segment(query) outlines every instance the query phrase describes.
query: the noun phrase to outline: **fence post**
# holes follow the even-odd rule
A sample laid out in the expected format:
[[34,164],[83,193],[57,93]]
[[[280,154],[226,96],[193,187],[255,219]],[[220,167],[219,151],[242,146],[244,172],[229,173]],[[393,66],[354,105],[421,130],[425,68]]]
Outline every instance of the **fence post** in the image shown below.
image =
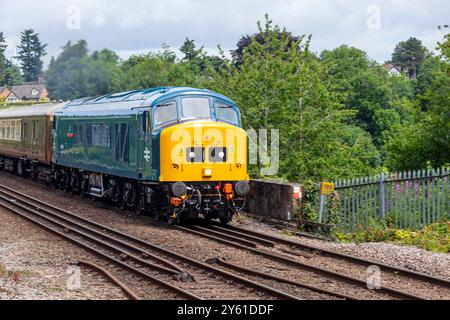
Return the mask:
[[380,197],[379,201],[380,211],[380,215],[382,219],[385,219],[385,197],[384,186],[385,174],[383,173],[382,172],[380,176],[380,180],[379,197]]

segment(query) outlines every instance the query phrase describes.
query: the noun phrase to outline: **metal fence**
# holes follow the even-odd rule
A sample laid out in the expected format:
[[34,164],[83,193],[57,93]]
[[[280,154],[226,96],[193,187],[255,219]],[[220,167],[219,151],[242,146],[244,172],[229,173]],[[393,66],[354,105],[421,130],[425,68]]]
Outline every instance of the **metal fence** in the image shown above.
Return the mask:
[[[387,175],[383,174],[377,176],[335,181],[336,192],[331,196],[327,196],[321,222],[334,223],[343,231],[352,231],[356,228],[367,228],[371,221],[383,220],[399,228],[406,228],[417,229],[438,221],[444,217],[450,217],[450,184],[449,180],[450,168],[443,168],[435,170],[426,170],[397,173]],[[314,201],[315,208],[319,211],[319,194],[318,191]]]

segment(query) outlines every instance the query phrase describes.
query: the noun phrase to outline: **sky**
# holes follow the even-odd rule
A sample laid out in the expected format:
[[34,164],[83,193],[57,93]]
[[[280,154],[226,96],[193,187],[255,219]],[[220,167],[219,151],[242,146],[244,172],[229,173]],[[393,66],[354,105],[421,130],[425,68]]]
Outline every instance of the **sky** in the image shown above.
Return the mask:
[[226,51],[234,49],[241,36],[257,32],[257,21],[263,20],[266,12],[274,22],[297,35],[312,34],[311,50],[318,52],[345,44],[359,48],[367,52],[370,58],[381,62],[388,61],[396,44],[411,37],[419,38],[430,49],[434,49],[438,41],[442,40],[444,33],[438,30],[437,25],[450,24],[450,1],[446,0],[246,0],[41,0],[37,1],[25,0],[0,0],[0,29],[4,34],[8,43],[7,56],[12,57],[20,40],[20,32],[27,28],[32,28],[39,33],[42,42],[48,44],[45,60],[46,65],[51,56],[57,56],[67,41],[87,40],[90,51],[105,48],[116,51],[124,60],[132,54],[141,54],[150,51],[157,51],[164,42],[175,49],[180,47],[186,37],[194,39],[199,46],[203,46],[211,53],[217,53],[218,44]]

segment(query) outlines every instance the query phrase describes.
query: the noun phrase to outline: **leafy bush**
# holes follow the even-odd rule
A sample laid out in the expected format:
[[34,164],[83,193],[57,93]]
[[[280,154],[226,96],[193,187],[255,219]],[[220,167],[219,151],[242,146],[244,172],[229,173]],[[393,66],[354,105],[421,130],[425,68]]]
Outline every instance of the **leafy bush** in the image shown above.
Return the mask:
[[445,220],[438,223],[432,224],[421,230],[399,229],[388,227],[385,223],[378,221],[371,221],[369,227],[364,230],[361,229],[349,234],[337,233],[335,235],[337,240],[344,242],[353,242],[357,243],[372,242],[390,242],[402,245],[409,245],[416,246],[423,249],[434,252],[446,253],[450,252],[450,220]]

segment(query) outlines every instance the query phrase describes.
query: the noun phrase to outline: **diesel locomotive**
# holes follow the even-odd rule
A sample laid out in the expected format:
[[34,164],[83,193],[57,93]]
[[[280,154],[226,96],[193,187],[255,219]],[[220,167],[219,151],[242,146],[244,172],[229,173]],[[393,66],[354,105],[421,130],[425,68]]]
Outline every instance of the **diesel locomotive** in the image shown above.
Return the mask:
[[85,98],[66,103],[53,103],[41,105],[14,107],[0,111],[0,169],[25,177],[42,180],[68,192],[95,199],[102,198],[115,204],[122,209],[128,209],[140,214],[146,212],[158,219],[166,219],[171,223],[178,223],[182,220],[194,219],[201,215],[206,219],[217,219],[226,224],[243,208],[249,189],[247,167],[247,136],[242,126],[239,108],[232,100],[225,96],[208,90],[179,87],[161,87],[106,95],[94,98]]

